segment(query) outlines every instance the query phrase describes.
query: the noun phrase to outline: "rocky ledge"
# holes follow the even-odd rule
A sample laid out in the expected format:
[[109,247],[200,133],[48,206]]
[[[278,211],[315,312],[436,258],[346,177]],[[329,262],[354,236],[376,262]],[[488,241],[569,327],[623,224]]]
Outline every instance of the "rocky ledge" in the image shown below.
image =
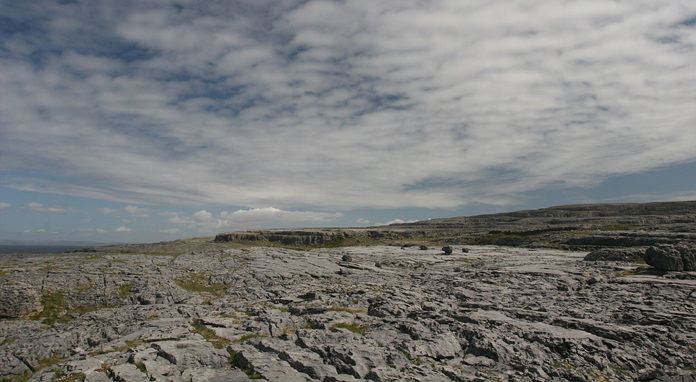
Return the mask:
[[415,246],[381,246],[299,250],[266,247],[234,248],[213,242],[188,247],[179,241],[175,248],[130,246],[125,253],[98,248],[96,252],[43,256],[0,256],[0,379],[44,381],[240,381],[252,378],[276,381],[448,381],[544,381],[548,380],[603,381],[641,380],[694,381],[696,369],[696,272],[652,272],[646,264],[611,261],[582,261],[587,252],[483,246],[449,246],[451,253]]

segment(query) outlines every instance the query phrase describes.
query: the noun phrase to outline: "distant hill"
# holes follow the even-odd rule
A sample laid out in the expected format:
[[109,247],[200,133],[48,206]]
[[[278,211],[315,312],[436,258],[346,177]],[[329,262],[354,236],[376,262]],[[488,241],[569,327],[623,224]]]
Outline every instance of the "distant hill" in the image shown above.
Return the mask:
[[264,230],[224,233],[216,236],[216,242],[254,243],[258,245],[271,244],[317,247],[377,244],[406,245],[425,244],[492,244],[497,245],[585,249],[613,246],[645,246],[661,243],[670,243],[684,240],[696,241],[696,201],[675,202],[564,205],[534,210],[528,210],[464,217],[444,218],[374,227],[341,229]]

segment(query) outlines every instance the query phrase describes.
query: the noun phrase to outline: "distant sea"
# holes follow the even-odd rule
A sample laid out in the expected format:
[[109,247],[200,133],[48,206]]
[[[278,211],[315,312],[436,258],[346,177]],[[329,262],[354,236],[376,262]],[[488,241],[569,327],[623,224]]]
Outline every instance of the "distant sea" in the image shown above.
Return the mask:
[[0,254],[12,254],[16,253],[20,254],[43,253],[61,253],[66,252],[73,251],[80,248],[84,248],[86,246],[75,246],[53,245],[0,245]]

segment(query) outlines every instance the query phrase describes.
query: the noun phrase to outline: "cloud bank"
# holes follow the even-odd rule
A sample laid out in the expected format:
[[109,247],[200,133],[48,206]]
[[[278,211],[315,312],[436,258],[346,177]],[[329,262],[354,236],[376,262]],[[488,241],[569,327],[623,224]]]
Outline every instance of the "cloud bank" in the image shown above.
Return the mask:
[[4,2],[0,45],[3,97],[0,107],[1,170],[10,173],[3,183],[18,189],[59,193],[133,203],[209,204],[247,206],[252,208],[215,216],[203,210],[193,216],[172,218],[175,224],[231,226],[240,221],[295,218],[297,213],[261,207],[333,209],[421,207],[446,208],[472,203],[509,204],[521,193],[544,187],[590,186],[612,175],[635,173],[662,166],[696,160],[696,23],[696,3],[683,1],[449,1],[281,1],[191,2],[172,4],[126,1],[55,2]]
[[189,216],[183,216],[174,213],[168,220],[169,223],[179,225],[202,232],[213,232],[223,230],[243,229],[264,227],[275,223],[279,227],[306,226],[326,225],[342,217],[342,213],[333,213],[302,211],[288,211],[270,207],[265,208],[243,209],[232,212],[222,211],[216,216],[205,210],[201,210]]

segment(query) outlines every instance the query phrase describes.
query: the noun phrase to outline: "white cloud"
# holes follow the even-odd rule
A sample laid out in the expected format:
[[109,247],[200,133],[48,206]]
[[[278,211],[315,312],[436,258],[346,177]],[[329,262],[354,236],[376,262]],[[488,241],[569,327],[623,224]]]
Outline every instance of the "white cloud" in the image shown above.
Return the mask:
[[416,220],[410,220],[406,221],[397,218],[384,223],[377,223],[376,226],[384,226],[393,224],[412,223],[418,221]]
[[47,231],[44,229],[37,229],[35,230],[27,229],[22,232],[27,233],[44,233]]
[[371,224],[370,223],[370,221],[368,219],[362,218],[357,218],[355,222],[359,225],[362,226]]
[[205,210],[199,211],[188,217],[177,214],[168,219],[169,223],[182,225],[204,232],[214,232],[233,229],[243,229],[267,227],[284,227],[302,225],[323,225],[339,219],[342,215],[341,213],[314,212],[312,211],[288,211],[271,207],[264,208],[242,209],[233,212],[223,211],[216,216]]
[[98,208],[97,210],[101,213],[105,215],[110,215],[116,212],[117,212],[117,210],[111,208],[106,207],[102,208]]
[[0,202],[0,211],[2,211],[4,209],[11,208],[11,204],[6,202]]
[[168,234],[174,234],[182,232],[179,230],[181,229],[174,228],[171,228],[167,229],[163,229],[158,231],[158,232]]
[[353,1],[338,3],[313,0],[239,6],[232,2],[201,4],[185,10],[125,1],[100,7],[38,2],[27,15],[15,8],[5,16],[19,20],[48,20],[31,32],[9,35],[3,44],[3,99],[0,109],[4,169],[56,175],[62,181],[28,177],[7,180],[16,189],[69,194],[129,203],[216,204],[340,210],[361,207],[404,207],[449,208],[469,203],[508,204],[523,192],[546,186],[589,186],[611,176],[696,160],[696,116],[693,111],[693,96],[696,92],[696,28],[683,22],[696,13],[695,2],[519,1]]
[[147,213],[150,211],[148,209],[142,208],[136,206],[128,205],[130,206],[125,206],[123,209],[128,213],[135,217],[145,218],[150,216]]
[[125,226],[120,226],[114,230],[116,231],[114,232],[130,232],[134,231],[132,229]]
[[37,202],[32,202],[28,204],[29,209],[35,212],[44,213],[49,213],[58,214],[67,213],[69,209],[59,206],[55,206],[49,207]]

